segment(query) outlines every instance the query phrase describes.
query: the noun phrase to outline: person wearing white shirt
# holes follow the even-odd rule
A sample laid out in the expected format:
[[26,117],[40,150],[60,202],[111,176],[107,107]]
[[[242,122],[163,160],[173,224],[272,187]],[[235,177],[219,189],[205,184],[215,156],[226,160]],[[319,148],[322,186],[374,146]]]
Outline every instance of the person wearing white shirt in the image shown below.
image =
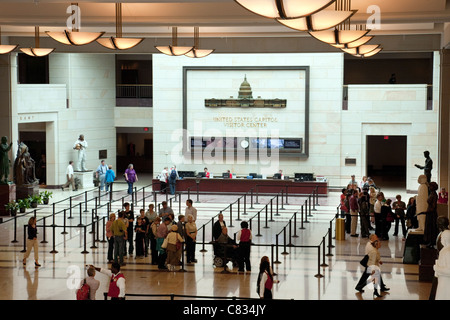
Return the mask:
[[100,165],[99,166],[96,171],[96,175],[98,179],[99,177],[100,183],[100,190],[103,191],[105,186],[106,171],[108,170],[108,166],[106,165],[104,160],[102,160]]
[[93,266],[89,266],[95,268],[95,270],[100,272],[110,277],[110,282],[109,286],[108,295],[111,299],[125,299],[125,294],[126,284],[124,275],[120,271],[120,264],[113,262],[110,270],[102,268],[98,268]]
[[67,187],[70,185],[72,185],[72,190],[75,191],[76,191],[76,189],[74,181],[74,174],[73,165],[73,161],[69,161],[69,164],[66,170],[66,173],[67,181],[61,188],[63,192],[65,190],[63,189]]
[[162,193],[166,193],[167,191],[167,186],[169,174],[168,173],[168,167],[164,167],[164,168],[161,173],[159,177],[160,183],[161,184],[160,188],[160,192]]

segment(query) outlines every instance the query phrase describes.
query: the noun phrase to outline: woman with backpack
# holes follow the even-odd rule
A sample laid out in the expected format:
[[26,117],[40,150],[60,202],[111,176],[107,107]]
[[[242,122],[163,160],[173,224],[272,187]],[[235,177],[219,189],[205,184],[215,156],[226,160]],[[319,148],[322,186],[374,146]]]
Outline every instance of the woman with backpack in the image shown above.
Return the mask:
[[176,180],[180,179],[179,178],[176,168],[176,166],[173,166],[170,171],[168,179],[170,190],[171,195],[174,195],[176,190]]
[[273,276],[268,259],[262,259],[260,265],[260,267],[258,279],[257,288],[260,299],[273,299],[273,295],[272,291],[274,280],[273,281]]

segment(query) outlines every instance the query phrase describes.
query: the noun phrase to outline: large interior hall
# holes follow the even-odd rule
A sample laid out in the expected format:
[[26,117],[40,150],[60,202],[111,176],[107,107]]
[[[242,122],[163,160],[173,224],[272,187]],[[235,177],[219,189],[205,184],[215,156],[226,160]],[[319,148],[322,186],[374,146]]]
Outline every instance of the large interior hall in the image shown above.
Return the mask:
[[[199,0],[141,1],[81,0],[74,4],[60,0],[0,1],[0,288],[0,300],[77,300],[77,292],[91,265],[100,286],[90,297],[100,301],[125,296],[125,300],[261,302],[262,295],[281,301],[352,301],[357,300],[416,301],[449,299],[445,291],[450,265],[445,265],[449,212],[447,203],[449,183],[450,122],[450,1],[444,0]],[[137,217],[152,205],[157,214],[165,201],[174,211],[167,227],[192,228],[186,221],[192,212],[189,201],[195,209],[196,241],[181,233],[185,243],[173,254],[174,242],[160,249],[165,236],[154,240],[140,234]],[[134,215],[131,226],[132,241],[125,240],[116,220],[113,233],[106,232],[111,213],[120,216],[129,202]],[[221,215],[232,244],[223,249],[214,232]],[[109,270],[118,263],[125,282],[98,271]],[[268,265],[264,285],[258,292],[260,267]],[[124,253],[108,252],[116,243],[125,244]],[[370,246],[370,267],[360,263]],[[362,288],[356,286],[364,274],[369,278]],[[250,240],[242,222],[249,224],[252,236]],[[173,315],[187,315],[177,308]],[[406,207],[398,209],[399,197]],[[367,198],[367,214],[362,205]],[[349,193],[348,203],[341,196]]]

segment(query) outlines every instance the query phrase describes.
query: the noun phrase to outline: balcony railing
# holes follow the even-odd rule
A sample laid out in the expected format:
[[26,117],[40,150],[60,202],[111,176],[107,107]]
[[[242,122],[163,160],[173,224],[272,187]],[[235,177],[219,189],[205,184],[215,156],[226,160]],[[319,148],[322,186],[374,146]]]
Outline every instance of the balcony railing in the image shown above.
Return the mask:
[[146,99],[151,99],[153,96],[153,88],[151,84],[117,84],[116,87],[116,97],[119,98],[125,98]]

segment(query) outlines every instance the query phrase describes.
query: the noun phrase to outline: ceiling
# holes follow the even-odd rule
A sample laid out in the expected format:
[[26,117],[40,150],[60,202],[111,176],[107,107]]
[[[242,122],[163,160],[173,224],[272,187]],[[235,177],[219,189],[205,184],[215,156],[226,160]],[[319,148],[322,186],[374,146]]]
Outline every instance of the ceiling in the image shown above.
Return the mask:
[[[273,20],[256,15],[248,11],[232,0],[173,0],[122,1],[123,35],[149,38],[131,51],[132,53],[155,52],[154,46],[164,43],[169,45],[171,36],[171,26],[178,26],[179,42],[192,43],[194,25],[200,27],[201,46],[214,46],[217,52],[281,52],[335,51],[335,49],[314,39],[307,33],[290,29]],[[351,7],[359,11],[351,18],[352,24],[364,24],[371,16],[371,12],[367,13],[368,7],[376,5],[381,11],[380,29],[372,29],[370,34],[375,36],[374,40],[383,46],[383,52],[413,51],[418,52],[438,50],[447,45],[445,28],[450,21],[450,0],[352,0]],[[0,23],[2,34],[2,43],[18,43],[22,46],[34,44],[34,26],[39,26],[41,33],[41,46],[46,45],[54,47],[61,51],[104,52],[109,50],[95,44],[75,48],[59,44],[47,36],[44,31],[62,31],[66,29],[66,21],[71,15],[65,11],[71,3],[57,0],[22,0],[8,1],[0,0]],[[81,10],[81,31],[106,31],[105,36],[115,36],[115,1],[97,0],[79,0],[77,3]]]

